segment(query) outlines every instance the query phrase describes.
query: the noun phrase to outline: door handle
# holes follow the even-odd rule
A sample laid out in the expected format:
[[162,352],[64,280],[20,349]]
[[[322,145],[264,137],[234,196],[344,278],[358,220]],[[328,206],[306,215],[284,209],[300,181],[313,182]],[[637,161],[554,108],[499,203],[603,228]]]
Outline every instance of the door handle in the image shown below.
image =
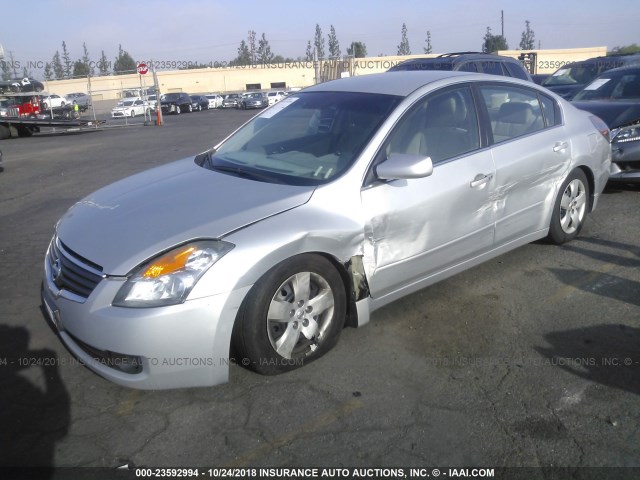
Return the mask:
[[485,184],[490,181],[493,177],[493,174],[478,174],[474,179],[474,180],[470,182],[470,186],[471,188],[475,188]]
[[560,152],[568,148],[568,142],[556,142],[553,148],[553,151],[556,152]]

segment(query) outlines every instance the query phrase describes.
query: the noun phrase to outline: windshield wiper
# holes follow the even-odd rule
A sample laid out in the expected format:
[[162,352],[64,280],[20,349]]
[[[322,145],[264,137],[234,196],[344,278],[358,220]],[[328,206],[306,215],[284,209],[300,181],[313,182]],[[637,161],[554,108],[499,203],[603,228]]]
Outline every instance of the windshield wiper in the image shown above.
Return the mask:
[[271,183],[277,183],[281,184],[285,182],[283,182],[271,175],[253,170],[248,170],[238,167],[219,165],[214,165],[209,162],[209,168],[212,170],[231,174],[240,177],[260,181]]

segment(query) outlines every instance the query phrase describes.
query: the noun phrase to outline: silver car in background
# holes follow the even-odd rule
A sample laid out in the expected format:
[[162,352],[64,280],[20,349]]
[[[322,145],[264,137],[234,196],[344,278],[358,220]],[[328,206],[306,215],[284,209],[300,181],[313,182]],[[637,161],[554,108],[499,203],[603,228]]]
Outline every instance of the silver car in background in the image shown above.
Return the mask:
[[227,381],[230,359],[266,375],[284,372],[311,362],[334,347],[344,326],[364,326],[375,310],[406,295],[529,242],[546,237],[559,245],[578,235],[588,212],[595,208],[607,180],[611,154],[607,128],[602,121],[530,82],[462,72],[408,71],[359,76],[320,84],[288,97],[259,114],[210,151],[126,178],[79,201],[59,220],[44,262],[43,302],[62,342],[92,370],[119,385],[147,389],[216,385]]

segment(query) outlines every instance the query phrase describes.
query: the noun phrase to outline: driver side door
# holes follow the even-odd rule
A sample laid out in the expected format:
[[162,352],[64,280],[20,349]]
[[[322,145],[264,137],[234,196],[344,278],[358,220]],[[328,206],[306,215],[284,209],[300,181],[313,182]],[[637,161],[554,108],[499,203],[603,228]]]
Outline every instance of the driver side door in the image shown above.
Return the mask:
[[362,188],[361,199],[365,216],[365,261],[368,265],[369,285],[372,297],[376,299],[387,297],[392,299],[394,293],[410,285],[419,288],[428,284],[431,277],[454,268],[462,263],[490,250],[494,245],[495,214],[492,204],[492,196],[495,186],[495,169],[490,150],[481,148],[477,113],[470,88],[466,85],[441,90],[428,95],[412,106],[399,121],[384,143],[374,162],[374,167],[396,154],[406,154],[432,158],[433,174],[424,177],[381,181],[371,172],[369,182]]

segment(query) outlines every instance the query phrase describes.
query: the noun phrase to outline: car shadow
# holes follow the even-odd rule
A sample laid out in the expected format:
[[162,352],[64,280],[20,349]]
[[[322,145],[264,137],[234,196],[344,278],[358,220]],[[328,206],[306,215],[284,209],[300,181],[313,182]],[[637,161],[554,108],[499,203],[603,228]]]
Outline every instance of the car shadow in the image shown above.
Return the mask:
[[[0,467],[6,473],[11,471],[5,467],[29,467],[28,478],[49,478],[53,475],[54,448],[56,443],[67,435],[70,423],[70,397],[59,373],[60,360],[55,352],[47,349],[37,350],[29,350],[30,335],[27,329],[21,326],[11,326],[0,323]],[[15,471],[11,478],[22,478],[20,471]]]
[[584,379],[629,392],[640,395],[640,329],[621,324],[606,324],[549,333],[543,336],[550,347],[535,347],[536,351],[550,360],[551,364]]

